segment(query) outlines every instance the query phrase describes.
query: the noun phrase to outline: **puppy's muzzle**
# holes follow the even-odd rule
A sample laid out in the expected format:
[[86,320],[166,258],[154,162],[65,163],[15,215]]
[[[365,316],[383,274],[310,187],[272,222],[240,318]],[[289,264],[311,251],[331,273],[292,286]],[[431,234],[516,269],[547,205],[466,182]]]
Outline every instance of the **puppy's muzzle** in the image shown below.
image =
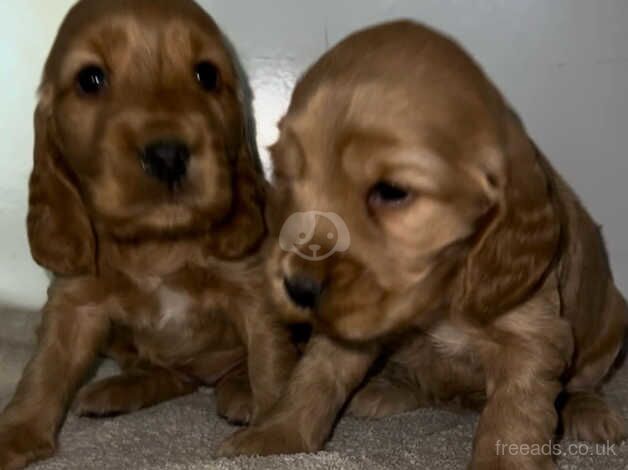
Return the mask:
[[190,158],[190,151],[188,146],[183,142],[179,140],[159,140],[150,143],[145,147],[141,153],[141,164],[147,174],[167,184],[170,188],[180,182],[186,176],[188,162]]
[[290,299],[299,307],[307,309],[313,309],[318,303],[319,298],[323,290],[322,283],[312,278],[301,276],[294,276],[296,277],[284,278],[284,287]]

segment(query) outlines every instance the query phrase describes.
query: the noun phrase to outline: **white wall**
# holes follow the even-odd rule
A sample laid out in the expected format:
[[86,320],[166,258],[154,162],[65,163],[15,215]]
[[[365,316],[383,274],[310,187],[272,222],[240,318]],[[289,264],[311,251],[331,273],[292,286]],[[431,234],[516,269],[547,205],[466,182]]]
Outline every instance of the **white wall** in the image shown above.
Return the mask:
[[27,182],[32,162],[32,148],[33,140],[32,115],[35,105],[36,90],[45,58],[57,28],[63,16],[73,2],[72,0],[0,0],[0,140],[4,147],[0,156],[0,302],[29,307],[42,305],[48,280],[45,273],[31,261],[26,235],[25,220],[27,197]]
[[[519,111],[538,144],[572,184],[605,230],[611,257],[620,286],[628,290],[628,187],[623,180],[628,176],[628,1],[622,0],[252,0],[202,0],[202,4],[210,11],[236,46],[249,73],[256,96],[258,136],[263,155],[276,136],[275,124],[287,105],[292,85],[305,67],[346,34],[359,27],[390,18],[411,17],[440,28],[456,37],[476,56]],[[0,160],[0,247],[0,300],[27,306],[38,306],[44,298],[46,278],[31,262],[24,234],[25,194],[32,144],[31,116],[39,71],[60,19],[72,1],[66,0],[4,0],[0,8],[0,133],[7,148]]]

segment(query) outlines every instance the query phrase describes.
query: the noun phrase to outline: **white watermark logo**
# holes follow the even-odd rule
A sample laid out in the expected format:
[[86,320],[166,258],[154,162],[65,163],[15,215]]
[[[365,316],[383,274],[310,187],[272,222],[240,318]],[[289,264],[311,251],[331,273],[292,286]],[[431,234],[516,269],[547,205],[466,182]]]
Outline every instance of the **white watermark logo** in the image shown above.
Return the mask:
[[[349,231],[344,221],[338,214],[331,212],[310,211],[294,213],[285,220],[279,236],[279,245],[284,251],[291,252],[306,260],[315,261],[323,260],[338,252],[347,251],[350,245],[350,236]],[[324,229],[323,233],[328,241],[330,248],[323,250],[323,246],[312,242],[318,226]]]
[[496,455],[501,456],[509,455],[514,456],[606,456],[617,456],[615,444],[608,441],[601,443],[590,444],[584,443],[566,443],[564,446],[559,443],[551,441],[541,444],[524,444],[506,443],[499,440],[496,443]]

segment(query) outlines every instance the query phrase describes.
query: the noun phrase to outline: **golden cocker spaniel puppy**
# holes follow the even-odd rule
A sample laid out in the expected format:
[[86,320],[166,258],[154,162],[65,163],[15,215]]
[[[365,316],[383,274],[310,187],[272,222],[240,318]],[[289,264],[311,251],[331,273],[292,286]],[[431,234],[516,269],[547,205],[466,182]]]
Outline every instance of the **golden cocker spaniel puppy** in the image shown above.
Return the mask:
[[247,349],[285,351],[272,343],[282,340],[282,334],[273,332],[273,319],[264,314],[264,269],[259,249],[266,233],[263,217],[265,182],[247,128],[246,97],[234,58],[214,21],[193,0],[82,0],[71,10],[62,25],[45,66],[35,118],[36,137],[27,226],[32,254],[37,262],[56,274],[44,310],[37,351],[26,367],[13,399],[0,416],[0,470],[16,469],[54,452],[56,432],[75,393],[100,351],[114,358],[123,369],[122,374],[84,387],[73,404],[78,414],[100,416],[127,412],[192,392],[201,384],[217,385],[218,410],[231,419],[244,421],[276,400],[275,381],[289,370],[290,355],[259,354],[247,366],[263,370],[249,386],[245,370]]
[[[324,55],[299,81],[272,152],[275,168],[275,195],[269,205],[272,232],[279,237],[268,265],[275,299],[284,305],[288,321],[314,323],[314,334],[282,398],[262,422],[231,437],[222,448],[223,455],[313,451],[322,447],[340,410],[350,398],[349,411],[359,416],[381,416],[442,402],[483,407],[474,442],[471,469],[548,469],[554,466],[551,456],[532,454],[507,455],[498,444],[547,444],[554,438],[559,416],[554,403],[563,392],[560,414],[566,434],[581,440],[619,440],[624,434],[623,421],[603,400],[599,388],[619,354],[628,319],[625,301],[614,285],[600,230],[569,187],[531,141],[516,115],[474,61],[452,40],[412,22],[393,22],[355,33]],[[371,379],[352,396],[371,368]]]

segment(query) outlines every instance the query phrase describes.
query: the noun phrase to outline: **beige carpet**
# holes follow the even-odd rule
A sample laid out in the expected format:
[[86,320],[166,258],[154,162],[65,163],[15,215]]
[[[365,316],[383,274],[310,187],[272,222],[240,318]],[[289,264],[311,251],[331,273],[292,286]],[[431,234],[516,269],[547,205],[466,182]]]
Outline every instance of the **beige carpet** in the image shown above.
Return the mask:
[[[205,390],[196,394],[126,416],[99,420],[70,416],[63,427],[57,456],[31,468],[43,470],[75,470],[232,469],[274,469],[297,470],[340,469],[355,470],[394,469],[433,469],[438,470],[463,469],[470,455],[472,434],[478,418],[475,414],[457,414],[440,410],[426,409],[381,420],[342,419],[325,451],[314,454],[258,458],[214,459],[213,452],[220,441],[235,429],[215,416],[212,390]],[[38,320],[35,314],[7,308],[0,310],[0,407],[5,404],[24,364],[32,349],[33,331]],[[589,445],[570,447],[571,442],[562,442],[565,453],[571,448],[576,455],[563,456],[558,462],[561,469],[628,470],[628,443],[614,446],[609,455],[579,455],[601,453],[602,449]],[[628,420],[628,367],[624,367],[607,388],[610,399],[622,409],[624,415]],[[106,362],[98,374],[110,374],[115,368]]]

